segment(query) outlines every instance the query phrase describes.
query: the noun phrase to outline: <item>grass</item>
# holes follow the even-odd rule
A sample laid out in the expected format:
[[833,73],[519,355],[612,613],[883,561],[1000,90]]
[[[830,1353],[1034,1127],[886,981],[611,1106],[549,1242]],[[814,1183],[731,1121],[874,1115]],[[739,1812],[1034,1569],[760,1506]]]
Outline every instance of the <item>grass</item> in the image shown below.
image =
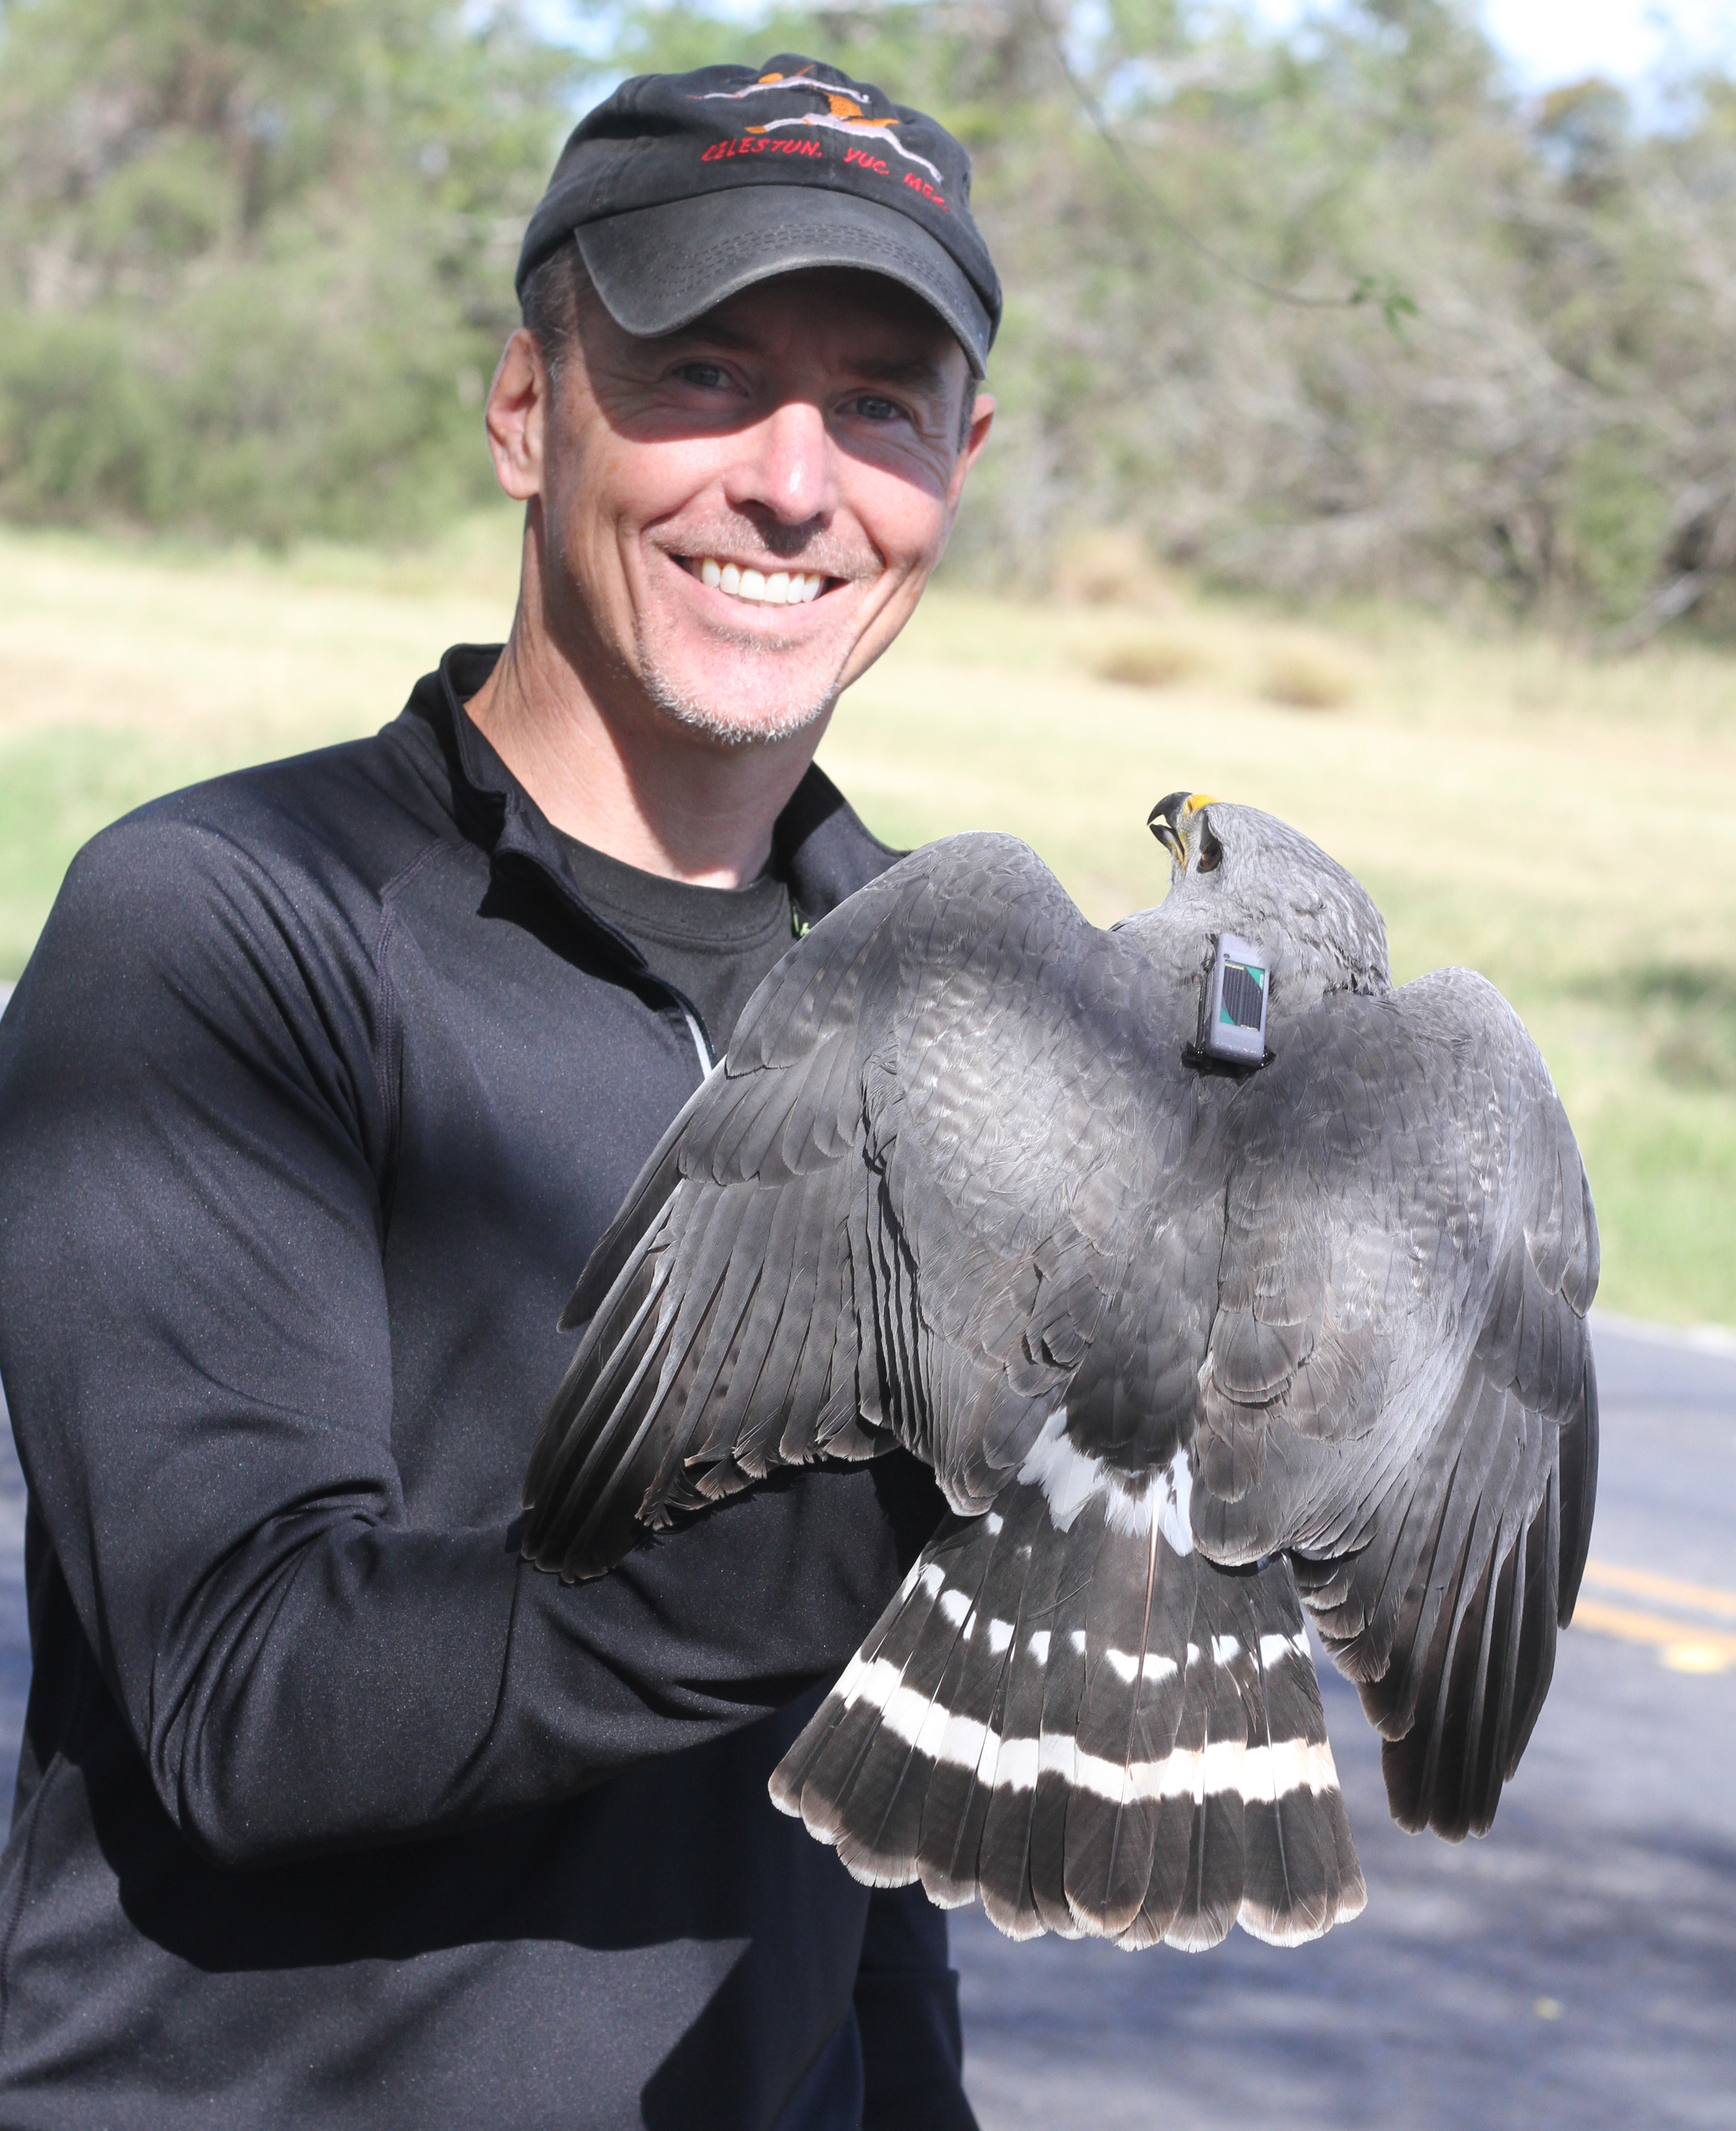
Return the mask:
[[[1689,644],[1597,663],[1545,637],[1477,638],[1418,615],[1375,608],[1308,623],[1169,593],[1155,616],[1131,585],[1119,605],[1044,610],[936,589],[897,648],[842,704],[820,758],[881,834],[905,845],[971,826],[1011,828],[1039,848],[1094,920],[1106,922],[1160,894],[1166,866],[1142,825],[1153,800],[1179,786],[1255,802],[1295,821],[1363,878],[1384,912],[1399,977],[1453,961],[1482,969],[1519,1008],[1548,1060],[1585,1147],[1604,1237],[1604,1300],[1637,1316],[1736,1323],[1736,661]],[[516,548],[509,521],[490,518],[433,552],[407,558],[310,550],[288,559],[128,550],[90,540],[0,534],[0,978],[22,967],[71,852],[99,823],[157,792],[220,769],[375,729],[448,642],[498,637],[510,620]],[[1284,676],[1308,706],[1273,700]]]

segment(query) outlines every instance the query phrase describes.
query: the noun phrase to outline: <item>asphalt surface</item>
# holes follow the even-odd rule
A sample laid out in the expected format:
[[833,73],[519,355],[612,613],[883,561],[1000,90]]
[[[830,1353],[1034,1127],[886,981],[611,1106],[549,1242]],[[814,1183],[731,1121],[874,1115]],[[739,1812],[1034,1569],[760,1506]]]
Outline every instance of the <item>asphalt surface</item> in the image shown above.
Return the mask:
[[[1274,2124],[1291,2131],[1505,2131],[1736,2125],[1736,1356],[1604,1320],[1596,1336],[1605,1424],[1593,1564],[1605,1573],[1585,1588],[1604,1626],[1574,1627],[1564,1638],[1550,1700],[1490,1837],[1457,1848],[1396,1831],[1384,1813],[1377,1745],[1349,1688],[1322,1665],[1328,1723],[1370,1891],[1364,1916],[1312,1947],[1283,1952],[1236,1933],[1209,1955],[1121,1954],[1098,1944],[1005,1942],[978,1913],[954,1918],[954,1957],[963,1978],[969,2086],[983,2129],[1225,2131]],[[22,1564],[23,1490],[0,1401],[0,1784],[9,1791],[30,1678]]]
[[1576,1626],[1563,1636],[1550,1698],[1490,1836],[1458,1847],[1399,1832],[1385,1813],[1377,1745],[1351,1688],[1322,1664],[1327,1721],[1370,1892],[1363,1916],[1309,1947],[1283,1951],[1236,1932],[1210,1954],[1120,1953],[1101,1944],[1005,1942],[978,1913],[954,1919],[954,1952],[964,1980],[968,2083],[984,2131],[1041,2127],[1220,2131],[1272,2124],[1293,2131],[1521,2131],[1736,2126],[1736,1350],[1706,1350],[1604,1321],[1596,1334],[1604,1423],[1593,1564],[1706,1589],[1667,1598],[1588,1578],[1583,1597],[1621,1625],[1619,1635]]

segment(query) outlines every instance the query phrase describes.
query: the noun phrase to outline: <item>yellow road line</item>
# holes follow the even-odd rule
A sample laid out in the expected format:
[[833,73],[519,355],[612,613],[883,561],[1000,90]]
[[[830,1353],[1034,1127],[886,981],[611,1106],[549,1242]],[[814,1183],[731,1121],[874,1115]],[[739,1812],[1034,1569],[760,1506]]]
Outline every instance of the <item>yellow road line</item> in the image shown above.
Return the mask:
[[1659,1649],[1663,1663],[1671,1669],[1686,1672],[1714,1672],[1736,1664],[1736,1634],[1614,1606],[1581,1596],[1571,1625]]
[[1736,1620],[1736,1593],[1714,1587],[1681,1582],[1652,1573],[1594,1560],[1586,1563],[1584,1581],[1707,1612],[1719,1617]]

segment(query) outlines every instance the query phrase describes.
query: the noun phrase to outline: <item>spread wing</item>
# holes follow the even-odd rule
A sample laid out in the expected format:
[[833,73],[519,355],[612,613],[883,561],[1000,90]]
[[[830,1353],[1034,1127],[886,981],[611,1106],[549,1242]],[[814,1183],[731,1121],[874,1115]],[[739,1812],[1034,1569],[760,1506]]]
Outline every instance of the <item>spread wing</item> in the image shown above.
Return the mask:
[[1221,1563],[1246,1562],[1284,1549],[1324,1640],[1385,1740],[1384,1767],[1394,1817],[1456,1837],[1486,1829],[1533,1726],[1552,1674],[1557,1629],[1571,1617],[1589,1541],[1598,1444],[1595,1379],[1585,1318],[1597,1282],[1595,1220],[1577,1148],[1543,1064],[1512,1010],[1481,978],[1448,970],[1379,998],[1335,997],[1289,1033],[1278,1061],[1251,1080],[1233,1111],[1219,1303],[1201,1377],[1193,1521],[1202,1547]]
[[929,1460],[964,1521],[943,1529],[774,1779],[773,1794],[873,1884],[922,1879],[937,1900],[983,1899],[1001,1927],[1209,1944],[1235,1919],[1280,1940],[1310,1936],[1361,1905],[1361,1887],[1296,1605],[1298,1590],[1380,1731],[1395,1817],[1454,1836],[1486,1827],[1536,1718],[1582,1569],[1595,1477],[1595,1391],[1583,1318],[1595,1284],[1595,1229],[1576,1147],[1542,1063],[1514,1016],[1480,979],[1449,971],[1378,999],[1337,994],[1283,1028],[1277,1061],[1244,1080],[1185,1068],[1194,988],[1156,912],[1139,936],[1097,933],[1024,845],[972,836],[916,854],[827,917],[755,994],[720,1066],[671,1128],[585,1272],[567,1318],[590,1324],[533,1455],[525,1552],[568,1577],[601,1573],[651,1524],[733,1492],[776,1465],[903,1443]]
[[1125,1271],[1125,1219],[1166,1157],[1162,1123],[1134,1133],[1149,1032],[1132,949],[1090,927],[1035,855],[1013,839],[983,836],[954,838],[904,860],[822,921],[768,978],[743,1015],[727,1056],[672,1126],[586,1270],[566,1319],[591,1324],[539,1438],[526,1481],[528,1555],[572,1578],[608,1568],[649,1523],[731,1493],[777,1465],[887,1448],[892,1424],[931,1463],[957,1509],[983,1509],[1026,1450]]

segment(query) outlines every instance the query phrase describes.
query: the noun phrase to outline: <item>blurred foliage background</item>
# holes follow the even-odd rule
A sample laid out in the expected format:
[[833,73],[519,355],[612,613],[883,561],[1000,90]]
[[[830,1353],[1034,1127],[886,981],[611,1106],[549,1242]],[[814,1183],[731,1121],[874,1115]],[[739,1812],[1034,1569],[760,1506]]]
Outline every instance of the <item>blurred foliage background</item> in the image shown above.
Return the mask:
[[1512,94],[1469,8],[1453,0],[1363,0],[1274,35],[1246,14],[1159,0],[954,0],[769,10],[579,4],[538,17],[506,0],[7,0],[0,12],[0,515],[263,538],[400,536],[489,491],[474,414],[505,328],[517,237],[574,110],[619,74],[796,48],[827,57],[941,114],[973,153],[976,204],[1009,289],[995,372],[1003,419],[953,560],[999,582],[1043,583],[1081,533],[1112,524],[1211,582],[1308,596],[1353,591],[1487,601],[1633,642],[1682,615],[1722,632],[1736,617],[1736,84],[1700,80],[1671,131],[1637,131],[1622,93],[1595,79],[1528,102]]
[[503,635],[515,591],[517,520],[495,496],[479,409],[514,309],[511,277],[523,225],[575,115],[627,72],[808,50],[940,114],[973,151],[975,203],[1008,290],[991,381],[1002,408],[939,587],[897,648],[845,701],[823,754],[881,833],[903,843],[978,825],[1026,835],[1100,922],[1161,892],[1143,815],[1159,793],[1189,783],[1285,813],[1360,873],[1387,912],[1398,975],[1457,960],[1483,969],[1521,1008],[1550,1062],[1585,1147],[1605,1234],[1605,1300],[1647,1316],[1736,1319],[1736,83],[1708,74],[1640,125],[1620,91],[1595,79],[1520,97],[1462,0],[1335,0],[1284,34],[1211,0],[892,0],[794,10],[485,0],[0,0],[0,984],[23,968],[72,850],[106,821],[176,783],[377,727],[449,641]]
[[472,17],[438,0],[9,0],[0,17],[0,511],[11,519],[189,530],[278,542],[311,532],[353,538],[404,535],[491,487],[476,415],[502,338],[517,321],[511,284],[519,240],[566,123],[573,55],[539,41],[510,8]]

